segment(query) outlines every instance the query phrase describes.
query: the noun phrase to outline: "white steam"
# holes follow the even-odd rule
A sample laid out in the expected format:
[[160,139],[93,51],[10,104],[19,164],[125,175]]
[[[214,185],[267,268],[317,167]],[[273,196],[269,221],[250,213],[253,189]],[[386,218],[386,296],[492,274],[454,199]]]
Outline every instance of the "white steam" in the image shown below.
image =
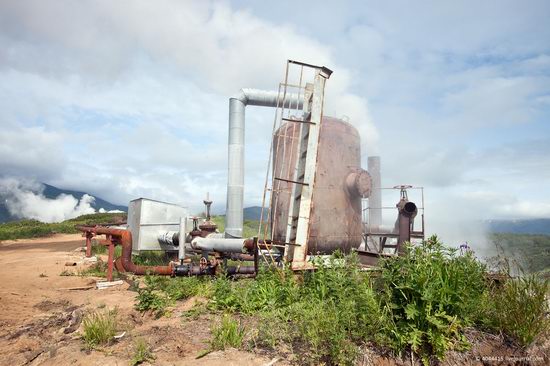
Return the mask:
[[[62,221],[86,214],[91,214],[97,211],[91,206],[95,201],[94,197],[85,193],[80,200],[71,195],[63,194],[54,199],[46,198],[43,193],[45,187],[40,183],[35,181],[10,178],[0,178],[0,194],[9,213],[18,218],[36,219],[40,221],[49,223]],[[104,212],[104,208],[99,210]]]

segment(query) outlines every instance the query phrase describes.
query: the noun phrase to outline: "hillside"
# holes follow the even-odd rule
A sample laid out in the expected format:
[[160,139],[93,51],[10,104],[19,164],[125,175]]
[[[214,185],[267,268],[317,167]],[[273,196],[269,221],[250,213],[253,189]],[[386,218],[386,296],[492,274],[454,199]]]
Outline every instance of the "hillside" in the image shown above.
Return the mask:
[[75,225],[96,225],[117,224],[126,222],[127,217],[126,213],[98,213],[94,214],[84,215],[58,223],[43,223],[36,220],[27,220],[13,221],[4,223],[0,223],[0,241],[26,238],[45,237],[55,234],[63,233],[65,234],[76,233],[80,232],[75,229]]
[[[545,271],[550,269],[550,235],[512,234],[514,233],[495,233],[491,235],[491,239],[501,254],[502,254],[510,260],[520,265],[525,272],[531,273]],[[512,265],[517,264],[512,262]]]

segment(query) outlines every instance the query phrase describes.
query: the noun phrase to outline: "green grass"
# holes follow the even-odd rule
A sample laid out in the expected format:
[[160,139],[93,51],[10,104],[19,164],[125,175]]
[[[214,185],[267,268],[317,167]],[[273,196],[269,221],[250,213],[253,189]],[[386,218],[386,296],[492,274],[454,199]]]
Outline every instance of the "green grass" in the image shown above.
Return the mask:
[[133,350],[134,348],[134,353],[130,362],[130,365],[133,366],[149,361],[153,361],[155,358],[149,346],[143,338],[139,338],[134,341]]
[[500,331],[519,342],[522,346],[526,346],[536,341],[539,337],[547,335],[550,328],[550,320],[548,316],[550,312],[550,307],[548,301],[548,297],[550,290],[550,283],[548,279],[543,279],[533,275],[529,275],[521,278],[512,279],[506,282],[503,286],[494,288],[487,310],[487,318],[490,327],[494,330]]
[[215,324],[211,329],[212,337],[210,345],[212,350],[223,350],[228,347],[239,348],[242,346],[245,333],[245,329],[239,322],[228,315],[224,315],[219,324]]
[[145,275],[144,280],[145,287],[138,287],[135,308],[140,311],[151,311],[156,317],[160,317],[169,313],[168,308],[178,300],[183,300],[195,296],[207,296],[211,290],[211,283],[209,279],[196,277],[182,277],[172,278],[161,276]]
[[106,310],[97,312],[93,312],[85,316],[83,320],[83,332],[82,337],[87,347],[91,349],[100,346],[108,345],[113,339],[116,333],[118,325],[117,310],[113,309],[114,310]]
[[80,232],[75,229],[75,225],[96,225],[126,221],[126,213],[96,213],[98,214],[83,215],[76,218],[57,223],[45,223],[35,220],[24,220],[5,223],[0,224],[0,240],[9,240],[49,236],[58,233],[76,233]]

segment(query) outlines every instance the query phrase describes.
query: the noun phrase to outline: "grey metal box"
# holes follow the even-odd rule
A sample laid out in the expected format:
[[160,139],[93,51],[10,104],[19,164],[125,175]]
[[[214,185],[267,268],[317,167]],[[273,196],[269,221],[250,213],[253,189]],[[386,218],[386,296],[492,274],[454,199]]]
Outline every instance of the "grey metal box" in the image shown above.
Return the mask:
[[158,240],[158,235],[163,232],[179,230],[180,218],[188,216],[188,211],[186,207],[159,201],[143,198],[130,201],[128,208],[128,225],[132,235],[133,252],[156,250],[174,251],[178,248],[170,245],[160,244]]

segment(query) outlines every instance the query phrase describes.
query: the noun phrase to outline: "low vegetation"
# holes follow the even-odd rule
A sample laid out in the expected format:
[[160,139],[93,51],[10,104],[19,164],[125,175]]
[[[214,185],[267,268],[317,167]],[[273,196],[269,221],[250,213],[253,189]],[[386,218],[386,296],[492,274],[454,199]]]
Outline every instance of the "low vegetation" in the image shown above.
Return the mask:
[[137,290],[138,294],[136,298],[137,301],[135,307],[138,311],[149,311],[157,317],[161,317],[169,312],[168,308],[178,300],[183,300],[195,296],[207,296],[211,287],[211,283],[209,279],[194,277],[185,277],[171,278],[159,276],[150,276],[148,275],[144,277],[144,285],[142,288],[138,283]]
[[228,347],[239,348],[242,346],[245,333],[244,327],[236,320],[226,314],[217,325],[215,323],[211,330],[212,337],[210,346],[212,350],[223,350]]
[[146,277],[144,287],[139,290],[136,307],[140,310],[150,310],[161,315],[177,300],[194,296],[208,297],[208,312],[223,314],[221,322],[212,327],[212,350],[227,347],[254,347],[292,353],[301,364],[353,364],[365,344],[370,343],[385,348],[398,355],[413,354],[427,364],[433,360],[443,360],[447,351],[465,351],[470,347],[463,331],[469,327],[476,327],[487,332],[500,333],[521,345],[527,345],[543,337],[548,326],[548,301],[549,283],[536,277],[528,277],[509,280],[499,287],[487,279],[485,265],[477,260],[470,252],[463,254],[443,246],[435,236],[420,245],[408,248],[405,256],[383,260],[378,271],[362,271],[355,256],[332,255],[328,261],[318,262],[316,271],[297,276],[288,270],[264,270],[254,279],[242,279],[235,281],[222,276],[214,279]]
[[548,279],[540,279],[533,275],[528,276],[507,281],[503,286],[493,289],[491,299],[491,305],[487,310],[487,320],[491,328],[501,332],[518,341],[521,345],[526,346],[534,342],[538,336],[547,334],[550,329],[550,320],[548,316],[549,309],[548,302],[548,291],[550,287]]
[[45,223],[35,220],[23,220],[4,223],[0,224],[0,240],[10,240],[26,238],[43,237],[59,233],[78,233],[74,225],[99,225],[103,224],[125,222],[126,220],[126,213],[98,213],[96,214],[83,215],[72,219],[57,223]]
[[108,345],[116,334],[118,325],[117,310],[113,309],[114,310],[106,310],[93,312],[85,316],[82,323],[83,331],[82,337],[87,347],[91,349],[100,346]]
[[129,365],[134,366],[150,361],[153,361],[155,358],[148,343],[142,338],[138,338],[134,341],[133,350],[133,355]]

